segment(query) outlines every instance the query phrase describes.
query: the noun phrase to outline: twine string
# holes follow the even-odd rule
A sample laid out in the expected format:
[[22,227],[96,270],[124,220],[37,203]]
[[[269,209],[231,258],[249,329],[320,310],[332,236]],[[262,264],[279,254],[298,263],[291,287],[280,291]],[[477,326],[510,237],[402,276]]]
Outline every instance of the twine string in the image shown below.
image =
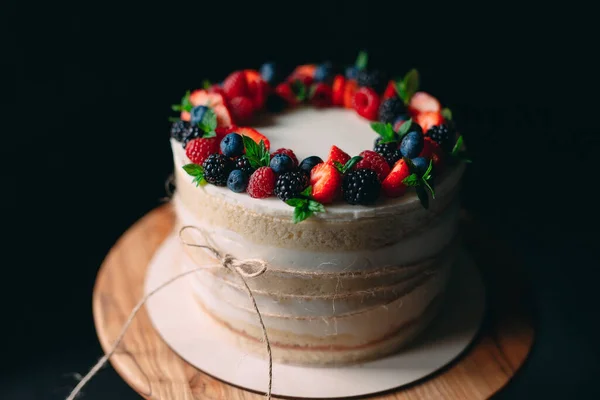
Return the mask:
[[266,328],[254,297],[246,281],[246,278],[254,278],[264,273],[267,268],[267,263],[263,260],[255,259],[239,260],[228,254],[222,255],[218,250],[211,246],[187,242],[182,239],[181,234],[187,229],[195,229],[199,231],[204,235],[204,232],[195,226],[183,226],[179,232],[180,239],[184,245],[194,247],[206,249],[211,252],[221,264],[215,265],[200,266],[178,274],[165,281],[142,297],[132,310],[113,344],[110,348],[78,383],[65,400],[74,400],[86,385],[106,364],[110,358],[116,352],[129,328],[133,322],[137,314],[150,298],[171,284],[184,277],[209,268],[224,267],[232,271],[237,274],[242,282],[246,292],[251,301],[260,323],[268,356],[268,375],[269,377],[268,388],[265,394],[267,400],[271,400],[272,384],[272,371],[273,367],[271,347],[267,334]]

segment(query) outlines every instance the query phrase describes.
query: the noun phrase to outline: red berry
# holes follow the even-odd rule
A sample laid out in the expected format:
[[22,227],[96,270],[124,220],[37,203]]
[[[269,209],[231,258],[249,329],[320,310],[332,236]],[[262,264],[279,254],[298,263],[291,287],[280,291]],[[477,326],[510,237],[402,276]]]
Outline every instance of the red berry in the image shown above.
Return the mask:
[[248,124],[252,119],[254,112],[254,106],[251,100],[247,97],[238,96],[230,99],[229,104],[229,108],[231,112],[232,117],[236,124]]
[[343,100],[343,106],[346,108],[353,108],[353,99],[358,87],[356,80],[347,80],[345,83],[344,89]]
[[390,80],[384,92],[382,100],[386,100],[386,99],[394,97],[397,93],[396,90],[396,86],[394,81],[392,80]]
[[332,86],[332,102],[334,106],[344,106],[344,92],[346,80],[343,75],[335,75]]
[[358,162],[355,166],[356,169],[363,168],[374,170],[376,173],[381,183],[390,172],[390,168],[387,162],[384,157],[377,153],[370,150],[366,150],[358,154],[364,158]]
[[378,94],[372,89],[368,87],[360,87],[354,95],[353,100],[353,107],[357,112],[362,117],[372,121],[377,120],[380,101]]
[[424,145],[419,157],[423,157],[433,161],[433,165],[435,169],[438,174],[442,172],[444,161],[444,153],[442,149],[439,144],[429,137],[426,136],[424,139]]
[[255,110],[262,109],[265,103],[269,93],[270,89],[268,83],[264,80],[259,72],[255,70],[250,69],[246,69],[244,72],[246,79],[248,87],[248,96],[252,102]]
[[342,164],[344,164],[352,158],[346,153],[339,148],[337,146],[333,145],[330,150],[328,157],[327,162],[333,165],[334,161],[338,161]]
[[415,122],[420,125],[423,130],[423,132],[427,132],[431,127],[442,124],[444,121],[443,116],[438,112],[421,112],[415,116],[414,119]]
[[275,186],[277,177],[274,171],[269,167],[260,167],[251,175],[247,187],[247,191],[251,197],[256,198],[266,198],[272,196]]
[[342,177],[339,171],[330,163],[320,163],[312,168],[310,176],[310,184],[312,187],[312,198],[317,201],[323,204],[332,203],[339,195],[341,191],[342,181]]
[[218,94],[224,97],[225,97],[225,93],[222,87],[218,85],[214,84],[208,88],[208,93],[213,93]]
[[[190,94],[190,101],[193,106],[203,105],[211,108],[215,113],[217,117],[217,122],[218,126],[228,126],[232,124],[231,116],[222,95],[217,93],[209,93],[207,90],[202,89],[196,90]],[[184,117],[182,112],[182,119]]]
[[441,112],[441,107],[440,102],[433,96],[425,92],[416,92],[411,98],[409,103],[408,110],[412,115],[416,115],[423,112]]
[[310,103],[316,107],[320,108],[321,107],[329,107],[332,103],[332,88],[325,83],[321,82],[322,83],[318,83],[312,87],[310,97]]
[[271,154],[271,158],[273,158],[274,155],[279,154],[284,154],[290,157],[294,163],[294,164],[297,168],[298,164],[298,161],[297,157],[293,151],[289,149],[283,148],[281,148],[276,150]]
[[300,104],[289,82],[283,82],[276,86],[275,91],[278,95],[282,98],[290,105],[295,105]]
[[382,181],[382,190],[384,194],[388,197],[398,197],[403,195],[406,191],[408,187],[401,181],[410,175],[410,170],[404,159],[399,159],[396,163],[386,178]]
[[290,76],[290,80],[293,80],[295,78],[303,76],[307,76],[313,78],[316,70],[316,64],[306,64],[298,66],[297,66],[291,74]]
[[235,71],[228,76],[223,82],[223,91],[228,99],[232,99],[239,96],[245,97],[249,94],[248,90],[248,86],[246,78],[246,74],[242,71]]
[[214,137],[212,138],[197,138],[192,140],[188,142],[185,149],[186,155],[192,163],[196,164],[201,165],[210,154],[219,153],[219,141]]
[[180,115],[180,119],[183,121],[188,121],[188,123],[191,119],[191,115],[190,112],[186,111],[181,111]]
[[256,130],[252,128],[246,127],[237,127],[231,132],[235,132],[243,136],[249,137],[253,140],[258,144],[259,144],[261,140],[263,141],[267,150],[271,149],[270,148],[270,142],[268,138]]

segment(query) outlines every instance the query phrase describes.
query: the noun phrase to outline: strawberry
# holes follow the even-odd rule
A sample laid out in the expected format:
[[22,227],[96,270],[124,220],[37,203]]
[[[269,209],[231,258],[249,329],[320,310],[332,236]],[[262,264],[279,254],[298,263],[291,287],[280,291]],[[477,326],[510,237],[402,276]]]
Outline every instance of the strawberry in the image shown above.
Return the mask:
[[304,85],[308,87],[314,83],[314,78],[310,76],[304,75],[300,75],[290,80],[290,82],[299,81],[303,83]]
[[384,194],[388,197],[398,197],[403,195],[406,191],[408,187],[401,181],[410,175],[409,167],[403,159],[399,159],[396,163],[386,178],[382,181],[382,190]]
[[344,91],[346,80],[343,75],[335,75],[332,86],[332,102],[334,106],[343,106],[344,102]]
[[212,109],[215,113],[217,117],[217,126],[228,126],[232,125],[232,119],[228,109],[224,104],[222,104],[215,106],[211,107]]
[[254,112],[254,106],[251,100],[248,97],[238,96],[230,99],[229,104],[229,108],[234,121],[237,124],[246,124],[250,122],[253,116]]
[[243,136],[245,136],[249,137],[253,140],[258,144],[259,144],[261,140],[263,140],[266,148],[268,151],[270,148],[270,142],[268,138],[256,130],[252,128],[248,127],[236,127],[234,131],[235,132]]
[[213,93],[218,94],[224,97],[225,99],[225,93],[222,87],[216,84],[214,84],[207,89],[208,93]]
[[423,112],[441,112],[441,107],[440,102],[434,97],[427,93],[422,91],[420,92],[416,92],[411,98],[409,104],[408,109],[411,115],[416,115]]
[[272,159],[274,155],[279,154],[284,154],[288,156],[292,159],[293,162],[295,167],[299,166],[298,165],[298,161],[297,157],[294,152],[290,149],[282,148],[276,150],[270,155]]
[[290,77],[308,76],[309,77],[314,78],[315,73],[317,66],[314,64],[306,64],[298,66],[293,70],[293,71]]
[[358,89],[353,98],[353,107],[360,116],[369,120],[373,121],[377,120],[380,101],[378,94],[371,88],[367,87],[362,87]]
[[202,89],[199,89],[192,92],[189,99],[192,106],[204,105],[206,106],[213,107],[213,106],[225,104],[224,98],[221,94],[217,93],[210,93],[206,90]]
[[312,187],[312,198],[317,201],[323,204],[332,203],[339,195],[341,191],[342,181],[342,176],[336,167],[329,163],[320,163],[313,167],[310,174],[310,184]]
[[186,155],[192,163],[196,164],[201,165],[210,154],[219,153],[219,140],[214,137],[211,138],[197,138],[189,141],[185,148]]
[[384,92],[382,100],[387,100],[385,99],[391,98],[397,95],[396,86],[394,81],[391,79],[388,83],[386,88]]
[[334,161],[338,161],[339,163],[344,164],[349,161],[351,157],[346,153],[339,148],[337,146],[333,145],[330,150],[328,157],[327,162],[333,165]]
[[269,94],[270,88],[267,82],[263,79],[261,75],[258,71],[250,69],[246,69],[244,72],[246,79],[248,87],[248,96],[252,100],[255,110],[261,109],[264,105]]
[[370,169],[376,172],[381,183],[390,172],[390,167],[387,162],[385,158],[379,154],[370,150],[366,150],[358,154],[363,157],[355,166],[354,169],[359,169],[363,168]]
[[294,92],[290,83],[288,82],[283,82],[276,86],[275,90],[276,94],[282,98],[290,105],[296,105],[300,103],[300,101],[297,96]]
[[183,121],[185,121],[189,122],[191,120],[191,116],[190,112],[186,111],[181,111],[180,115],[180,119]]
[[426,112],[421,112],[416,115],[414,119],[416,123],[420,125],[423,131],[423,132],[427,132],[431,127],[442,124],[444,121],[443,117],[440,112],[433,112],[428,111]]
[[344,88],[343,99],[343,106],[346,108],[353,108],[353,98],[358,86],[356,80],[351,79],[346,81]]
[[424,137],[424,145],[422,150],[419,155],[419,157],[423,157],[429,160],[429,159],[433,161],[433,165],[437,174],[439,174],[442,171],[444,162],[444,153],[442,149],[439,144],[429,137]]
[[248,96],[249,93],[247,80],[244,71],[235,71],[225,78],[223,82],[223,92],[225,93],[225,97],[230,100],[236,97],[242,96],[243,97]]
[[309,98],[311,104],[318,108],[330,106],[332,103],[332,89],[327,83],[321,82],[314,85],[311,89]]
[[269,167],[264,166],[259,168],[251,175],[246,189],[250,196],[254,198],[266,198],[272,196],[274,191],[275,186],[277,177],[274,171]]
[[227,126],[217,127],[215,130],[216,136],[219,141],[219,142],[228,134],[234,132],[236,132],[237,126],[233,125],[231,125]]

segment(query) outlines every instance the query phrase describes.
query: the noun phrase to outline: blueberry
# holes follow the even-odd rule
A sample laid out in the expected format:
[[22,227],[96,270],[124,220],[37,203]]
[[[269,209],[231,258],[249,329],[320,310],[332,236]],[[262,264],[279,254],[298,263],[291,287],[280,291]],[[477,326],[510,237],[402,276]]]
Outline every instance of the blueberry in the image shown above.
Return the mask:
[[423,148],[424,143],[424,139],[422,133],[416,130],[414,130],[407,133],[405,137],[403,138],[400,146],[400,150],[401,154],[405,157],[411,158],[416,158],[420,153]]
[[348,79],[356,79],[358,75],[358,69],[354,66],[350,66],[352,67],[347,67],[345,71],[345,77]]
[[201,121],[205,113],[208,109],[208,107],[204,106],[195,106],[191,111],[191,115],[190,124],[195,125]]
[[220,144],[221,151],[225,156],[230,157],[236,157],[242,155],[244,150],[244,146],[242,137],[236,133],[230,133],[223,138]]
[[325,82],[329,80],[331,78],[333,70],[333,65],[329,62],[325,62],[325,63],[318,65],[315,70],[314,75],[314,80],[317,82]]
[[419,175],[423,175],[426,171],[429,165],[429,160],[423,157],[416,157],[411,160],[415,166],[417,171],[416,171]]
[[292,159],[285,154],[275,154],[270,162],[270,166],[276,174],[281,174],[285,172],[292,171],[294,168],[294,163]]
[[260,72],[262,78],[268,83],[273,84],[277,77],[276,71],[277,73],[276,64],[272,62],[268,62],[263,64],[260,68],[259,72]]
[[322,163],[323,161],[320,157],[316,156],[311,156],[306,158],[300,163],[299,167],[300,169],[308,174],[310,174],[312,168],[318,164]]
[[228,177],[227,182],[227,187],[232,191],[238,193],[244,192],[247,186],[247,182],[248,180],[246,175],[242,170],[237,169],[232,171],[231,171]]

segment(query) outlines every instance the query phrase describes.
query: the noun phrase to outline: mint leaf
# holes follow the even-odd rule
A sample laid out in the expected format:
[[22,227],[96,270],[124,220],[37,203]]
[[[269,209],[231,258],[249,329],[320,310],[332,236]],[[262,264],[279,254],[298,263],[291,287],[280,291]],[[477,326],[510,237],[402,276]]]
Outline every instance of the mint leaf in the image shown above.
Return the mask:
[[289,199],[285,202],[290,206],[295,207],[302,207],[308,204],[308,200],[307,199],[295,198],[291,198],[293,199]]
[[402,157],[402,158],[408,166],[411,173],[416,175],[417,173],[417,169],[415,165],[412,160],[406,157]]
[[405,85],[403,81],[397,81],[394,86],[397,94],[400,99],[407,105],[409,100],[407,97],[406,92]]
[[424,187],[428,189],[429,190],[431,194],[433,199],[435,199],[435,194],[434,190],[431,186],[427,180],[423,179],[423,183]]
[[370,125],[373,130],[381,136],[384,137],[386,133],[385,123],[379,122],[372,122]]
[[191,181],[197,185],[195,186],[204,185],[208,182],[204,179],[204,173],[203,168],[201,165],[195,164],[191,163],[193,164],[187,164],[182,167],[190,176],[194,177],[193,181]]
[[354,156],[343,166],[343,170],[340,172],[344,173],[348,171],[354,167],[357,163],[363,159],[363,157],[361,156]]
[[364,51],[360,51],[355,62],[355,67],[360,71],[366,69],[368,62],[368,53]]
[[209,107],[203,115],[201,120],[198,124],[198,126],[201,130],[206,133],[201,137],[206,138],[215,137],[216,135],[215,130],[217,126],[217,119],[216,115],[212,109]]
[[181,100],[180,104],[171,106],[172,110],[178,112],[185,111],[190,112],[193,107],[193,106],[190,101],[190,91],[188,90]]
[[308,203],[308,209],[313,212],[325,212],[325,207],[320,203],[314,200],[309,200]]
[[430,160],[428,167],[422,177],[425,180],[429,180],[431,177],[431,172],[433,168],[433,160]]
[[409,103],[412,96],[418,91],[420,82],[419,81],[419,74],[416,69],[412,69],[404,76],[403,82],[405,98],[403,98],[405,105]]
[[420,185],[420,180],[416,173],[413,173],[411,174],[402,180],[402,183],[409,187],[415,187]]
[[168,120],[170,122],[176,122],[180,120],[180,118],[174,117],[169,117]]
[[242,136],[243,141],[246,153],[246,156],[249,160],[252,167],[256,169],[264,166],[268,166],[270,162],[270,155],[263,140],[262,139],[258,145],[254,140],[247,136]]
[[290,86],[294,95],[299,102],[306,100],[307,96],[307,92],[305,84],[300,80],[297,79],[292,82]]
[[312,215],[312,211],[308,210],[307,208],[299,207],[294,209],[293,219],[293,223],[296,224],[306,219]]
[[203,89],[208,90],[212,85],[210,81],[208,80],[203,80],[203,81],[202,85]]
[[334,167],[341,173],[343,173],[344,169],[344,164],[343,164],[338,161],[333,161]]
[[370,125],[373,130],[380,135],[382,139],[381,139],[380,143],[387,143],[396,142],[397,138],[396,134],[393,129],[393,125],[389,123],[373,122]]
[[417,186],[416,188],[416,192],[419,199],[422,205],[425,209],[429,209],[429,198],[427,193],[425,189],[421,186]]
[[463,145],[463,137],[461,134],[457,139],[457,140],[451,152],[451,155],[454,156],[458,154],[461,150]]
[[309,186],[301,192],[302,197],[303,196],[310,197],[312,194],[312,186]]
[[412,125],[413,120],[411,119],[413,118],[409,118],[408,120],[403,123],[400,127],[398,131],[398,134],[401,139],[408,133]]
[[451,121],[452,119],[452,113],[450,109],[446,107],[441,110],[441,114],[444,119],[448,121]]

